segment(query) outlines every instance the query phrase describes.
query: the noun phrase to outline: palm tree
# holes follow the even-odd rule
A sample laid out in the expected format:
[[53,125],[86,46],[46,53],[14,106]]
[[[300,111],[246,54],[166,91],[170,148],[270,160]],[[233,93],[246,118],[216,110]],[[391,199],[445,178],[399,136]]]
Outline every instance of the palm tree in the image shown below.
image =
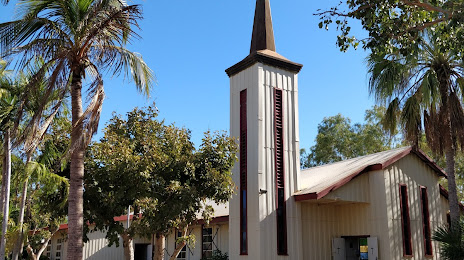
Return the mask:
[[[29,178],[33,172],[40,170],[41,168],[43,173],[45,168],[32,160],[33,155],[36,151],[38,146],[43,139],[50,125],[53,121],[61,108],[62,101],[56,94],[49,97],[49,100],[43,100],[43,97],[46,84],[45,80],[40,80],[35,87],[38,91],[34,92],[25,108],[24,119],[21,119],[23,126],[23,130],[20,134],[16,134],[16,146],[22,145],[22,149],[26,159],[25,172],[21,182],[22,188],[20,199],[19,213],[17,225],[20,233],[14,248],[13,253],[12,260],[17,260],[22,250],[23,246],[24,231],[23,228]],[[20,87],[26,86],[29,80],[34,73],[29,71],[29,75],[21,74],[20,77]],[[41,106],[42,102],[46,102],[46,108],[41,116],[35,115],[37,108]],[[42,65],[40,63],[35,65]],[[35,119],[34,121],[30,119]]]
[[372,54],[368,59],[368,63],[370,78],[369,82],[370,92],[380,104],[388,103],[384,122],[386,127],[393,131],[399,122],[404,132],[405,138],[416,147],[422,132],[424,128],[428,144],[434,153],[440,155],[445,155],[446,161],[446,171],[448,175],[448,182],[450,213],[453,229],[457,227],[459,220],[459,209],[455,176],[455,159],[456,149],[464,144],[464,112],[462,106],[462,99],[464,92],[464,84],[462,59],[451,51],[444,51],[439,47],[437,39],[429,33],[420,45],[420,49],[415,53],[411,55],[390,54],[377,56]]
[[434,234],[433,239],[440,242],[440,249],[441,259],[452,260],[462,260],[464,253],[464,219],[461,219],[457,228],[453,230],[448,227],[440,227]]
[[[3,161],[2,174],[2,210],[3,218],[0,245],[0,259],[4,259],[5,255],[6,235],[7,233],[9,214],[10,186],[11,178],[11,164],[12,142],[12,132],[13,123],[18,112],[18,97],[14,91],[2,91],[0,97],[0,127],[3,137],[3,153],[2,157]],[[0,80],[0,86],[2,90],[8,89],[12,90],[16,89],[12,86],[16,85],[10,80],[12,79],[4,78]]]
[[[38,74],[47,71],[50,75],[47,88],[51,94],[53,90],[58,90],[62,93],[70,92],[72,113],[70,188],[68,201],[69,205],[68,219],[69,231],[67,255],[69,259],[81,260],[83,252],[83,197],[84,151],[98,127],[100,113],[104,96],[103,79],[103,72],[108,71],[118,75],[123,69],[126,75],[134,80],[137,89],[147,95],[152,87],[153,77],[152,73],[139,54],[131,52],[124,47],[131,38],[139,36],[134,32],[133,27],[138,27],[137,21],[142,18],[141,10],[138,5],[128,5],[122,0],[19,0],[19,7],[22,18],[15,21],[0,24],[0,44],[4,55],[8,56],[16,54],[21,54],[18,64],[21,67],[26,65],[36,56],[41,54],[45,61],[43,68]],[[82,91],[84,80],[88,81],[88,93],[90,93],[90,100],[85,112],[83,108]],[[24,104],[28,102],[29,93],[24,92],[21,99]],[[33,87],[35,83],[33,79],[29,84]]]

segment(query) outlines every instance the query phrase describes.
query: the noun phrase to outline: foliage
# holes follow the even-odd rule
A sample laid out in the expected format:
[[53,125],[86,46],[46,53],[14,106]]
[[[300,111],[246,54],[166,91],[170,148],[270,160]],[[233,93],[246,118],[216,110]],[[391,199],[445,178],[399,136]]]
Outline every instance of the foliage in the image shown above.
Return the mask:
[[[13,184],[17,187],[17,193],[21,194],[24,185],[27,185],[25,204],[27,214],[24,220],[24,225],[26,246],[37,256],[42,248],[46,248],[48,241],[54,233],[58,231],[59,225],[66,221],[67,209],[67,201],[69,186],[64,169],[67,165],[65,164],[66,160],[62,160],[68,149],[70,123],[67,118],[57,117],[54,121],[38,148],[37,155],[34,156],[34,160],[26,163],[22,160],[14,160],[13,167],[16,174]],[[15,203],[18,211],[20,211],[21,203],[21,199]],[[24,181],[24,175],[27,175],[27,181]]]
[[[142,16],[140,5],[128,5],[126,1],[116,0],[78,0],[74,1],[42,0],[35,1],[18,0],[18,20],[0,24],[0,37],[1,57],[9,57],[16,55],[17,65],[21,68],[25,68],[41,54],[45,62],[35,75],[50,75],[47,82],[46,93],[58,92],[59,99],[63,99],[71,92],[72,117],[70,182],[69,225],[69,233],[68,259],[82,259],[82,237],[83,229],[82,208],[83,201],[82,188],[84,172],[84,152],[98,126],[104,96],[103,77],[104,73],[119,74],[124,71],[127,77],[133,80],[138,90],[148,95],[153,83],[153,74],[140,55],[127,50],[125,46],[131,39],[139,37],[135,31]],[[88,89],[89,97],[85,110],[82,101],[83,85]],[[26,103],[32,91],[24,91],[19,99]],[[28,85],[28,89],[34,90],[36,81],[32,80]],[[43,102],[37,111],[44,109]]]
[[447,260],[459,260],[463,259],[464,253],[464,218],[461,218],[458,225],[456,229],[452,229],[448,226],[439,228],[434,234],[433,239],[440,242],[440,250],[441,258]]
[[[236,160],[236,144],[233,139],[226,137],[225,133],[205,133],[202,144],[196,150],[190,139],[190,131],[184,128],[179,128],[174,125],[168,125],[157,119],[158,114],[155,107],[151,106],[145,109],[135,109],[127,114],[127,120],[115,115],[106,127],[104,137],[98,142],[93,144],[88,152],[86,167],[88,173],[85,178],[85,191],[86,219],[95,225],[96,229],[108,229],[107,236],[111,243],[118,243],[118,234],[126,232],[150,237],[154,233],[166,235],[174,229],[184,230],[202,213],[207,221],[213,212],[210,207],[205,207],[206,200],[222,203],[227,202],[234,191],[234,185],[231,178],[231,169]],[[128,206],[134,206],[136,210],[130,229],[126,230],[121,223],[114,221],[113,217],[126,214]],[[137,212],[143,212],[143,218],[137,218]]]
[[223,253],[219,250],[215,250],[213,253],[213,256],[211,257],[202,258],[201,260],[229,260],[228,254],[227,253]]
[[370,78],[369,83],[370,91],[380,105],[388,104],[383,126],[391,130],[400,124],[404,134],[405,139],[417,147],[424,128],[428,146],[434,154],[446,156],[446,171],[448,175],[448,186],[450,205],[450,214],[454,224],[459,218],[459,213],[457,193],[455,178],[455,158],[456,152],[464,143],[464,113],[462,101],[464,85],[462,61],[454,51],[442,51],[439,44],[441,36],[428,31],[424,36],[427,41],[420,42],[417,55],[384,54],[380,55],[372,53],[369,57],[368,61]]
[[383,130],[381,123],[382,118],[385,108],[377,106],[365,111],[365,124],[351,124],[351,120],[339,114],[331,117],[324,118],[322,122],[318,125],[318,133],[316,137],[316,144],[310,148],[309,154],[302,154],[302,167],[311,167],[323,164],[331,163],[373,153],[391,149],[394,145],[396,141],[396,131],[392,137]]
[[[435,0],[428,1],[404,0],[342,0],[340,4],[325,10],[318,10],[315,15],[320,17],[319,27],[328,29],[333,23],[340,32],[337,38],[337,44],[343,52],[351,46],[357,47],[360,43],[363,48],[371,50],[373,54],[384,53],[396,53],[416,55],[424,39],[424,35],[420,33],[427,29],[438,31],[440,35],[439,48],[444,49],[454,49],[460,54],[464,48],[463,42],[464,36],[462,25],[464,18],[462,11],[464,7],[464,0],[445,0],[441,1]],[[355,20],[359,21],[363,29],[367,31],[369,36],[365,39],[358,39],[352,34],[350,25]]]

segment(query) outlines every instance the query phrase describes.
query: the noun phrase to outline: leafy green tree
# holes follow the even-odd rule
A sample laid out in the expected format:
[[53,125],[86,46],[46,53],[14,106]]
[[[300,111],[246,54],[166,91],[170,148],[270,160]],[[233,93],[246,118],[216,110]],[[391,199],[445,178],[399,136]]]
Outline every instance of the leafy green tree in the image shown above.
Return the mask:
[[429,33],[426,38],[429,41],[420,43],[420,51],[415,55],[388,54],[382,55],[371,54],[368,61],[370,78],[369,84],[371,93],[376,99],[378,103],[388,105],[384,121],[386,128],[392,130],[399,124],[403,130],[405,139],[417,147],[424,127],[428,145],[434,154],[445,155],[446,161],[446,171],[448,175],[448,186],[451,218],[453,228],[459,220],[459,210],[455,172],[455,159],[456,151],[460,145],[464,144],[464,111],[462,107],[462,92],[464,84],[462,61],[453,51],[443,52],[436,43],[441,39]]
[[[212,206],[205,206],[205,200],[217,203],[226,203],[235,190],[231,177],[231,169],[236,161],[236,142],[224,134],[205,133],[202,143],[197,150],[190,140],[190,130],[169,125],[157,119],[158,114],[153,105],[145,109],[135,109],[127,115],[127,120],[115,115],[105,129],[105,136],[91,147],[86,165],[88,169],[85,180],[85,192],[86,218],[91,223],[95,223],[96,230],[107,230],[107,237],[111,243],[118,243],[118,234],[123,238],[126,259],[133,258],[130,245],[135,235],[151,237],[155,233],[155,259],[164,259],[164,237],[175,229],[183,232],[170,259],[175,259],[180,251],[188,242],[192,242],[195,237],[187,235],[188,226],[202,214],[207,222],[213,213]],[[134,206],[134,217],[129,228],[114,220],[114,216],[126,214],[129,206]],[[143,217],[138,219],[138,212],[143,212]]]
[[[445,0],[441,1],[435,0],[425,1],[411,0],[342,0],[340,4],[325,10],[318,10],[316,14],[320,17],[319,27],[328,29],[333,23],[340,32],[337,40],[337,44],[343,52],[351,46],[358,47],[359,44],[373,53],[390,53],[415,54],[421,49],[420,45],[424,40],[422,31],[429,29],[440,31],[441,36],[439,44],[460,52],[464,49],[464,32],[462,28],[464,2],[460,0]],[[353,19],[361,22],[362,28],[368,32],[368,37],[364,39],[352,35],[350,23]]]
[[[62,99],[70,91],[72,112],[71,152],[69,207],[69,235],[67,253],[68,259],[82,260],[83,254],[83,197],[84,157],[85,149],[97,129],[101,109],[104,97],[103,74],[106,71],[118,74],[124,69],[127,76],[133,79],[138,90],[148,95],[152,84],[153,76],[151,71],[139,55],[128,50],[124,47],[130,39],[137,35],[134,30],[142,16],[140,7],[136,5],[127,5],[125,0],[77,0],[73,1],[55,0],[19,0],[20,10],[20,18],[14,21],[0,24],[0,44],[3,56],[18,55],[18,66],[21,68],[28,64],[35,56],[42,55],[45,62],[39,73],[47,72],[51,76],[48,81],[47,90],[58,90]],[[82,100],[82,90],[86,80],[88,84],[89,102],[85,111]],[[26,103],[30,93],[26,90],[19,99]],[[29,88],[35,86],[35,81],[30,81]]]
[[[386,150],[391,149],[395,143],[395,139],[384,131],[381,122],[385,108],[376,106],[371,109],[366,111],[364,124],[352,124],[350,119],[345,117],[340,114],[330,117],[324,118],[322,122],[318,125],[318,133],[316,137],[316,144],[310,148],[310,151],[307,155],[303,150],[302,163],[302,167],[311,167],[324,164],[331,163],[356,157]],[[392,134],[395,137],[396,132]]]

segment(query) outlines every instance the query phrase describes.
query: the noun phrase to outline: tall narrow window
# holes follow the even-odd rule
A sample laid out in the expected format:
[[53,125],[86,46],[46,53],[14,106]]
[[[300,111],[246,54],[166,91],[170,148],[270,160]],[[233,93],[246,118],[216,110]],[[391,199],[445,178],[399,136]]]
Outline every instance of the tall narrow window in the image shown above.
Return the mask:
[[430,220],[429,213],[428,201],[427,188],[425,187],[420,187],[420,192],[422,208],[423,233],[424,237],[424,241],[425,255],[428,256],[432,256],[433,254],[431,236]]
[[212,228],[208,228],[203,226],[202,231],[202,258],[211,258],[213,255],[213,239]]
[[247,89],[240,91],[240,135],[239,139],[240,153],[240,254],[245,256],[248,252],[247,247],[248,245],[247,240],[248,236],[247,229]]
[[283,125],[283,107],[282,90],[278,89],[274,89],[274,104],[275,116],[274,120],[275,130],[275,168],[276,190],[277,192],[276,197],[277,219],[277,250],[279,255],[287,255],[287,234],[286,211],[285,188],[284,158]]
[[62,256],[62,249],[63,239],[58,239],[56,245],[55,260],[61,260]]
[[406,256],[412,256],[412,249],[411,232],[410,223],[409,208],[408,199],[407,186],[403,184],[400,184],[400,205],[401,211],[402,225],[403,247],[403,255]]
[[[186,260],[187,258],[187,246],[185,245],[181,250],[178,255],[176,259],[179,260]],[[183,235],[182,231],[176,230],[175,241],[175,248],[177,248],[177,239],[183,236]]]
[[45,252],[45,256],[49,259],[51,259],[51,254],[52,244],[52,240],[50,240],[46,248]]

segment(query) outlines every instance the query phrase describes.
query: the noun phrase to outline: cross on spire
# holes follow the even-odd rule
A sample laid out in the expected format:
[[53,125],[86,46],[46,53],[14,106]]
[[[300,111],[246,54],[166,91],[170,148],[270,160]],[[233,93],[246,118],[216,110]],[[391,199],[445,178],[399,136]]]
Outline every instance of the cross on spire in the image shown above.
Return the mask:
[[273,30],[271,13],[270,4],[269,0],[257,0],[256,5],[254,21],[250,53],[253,53],[260,50],[266,50],[276,51]]

